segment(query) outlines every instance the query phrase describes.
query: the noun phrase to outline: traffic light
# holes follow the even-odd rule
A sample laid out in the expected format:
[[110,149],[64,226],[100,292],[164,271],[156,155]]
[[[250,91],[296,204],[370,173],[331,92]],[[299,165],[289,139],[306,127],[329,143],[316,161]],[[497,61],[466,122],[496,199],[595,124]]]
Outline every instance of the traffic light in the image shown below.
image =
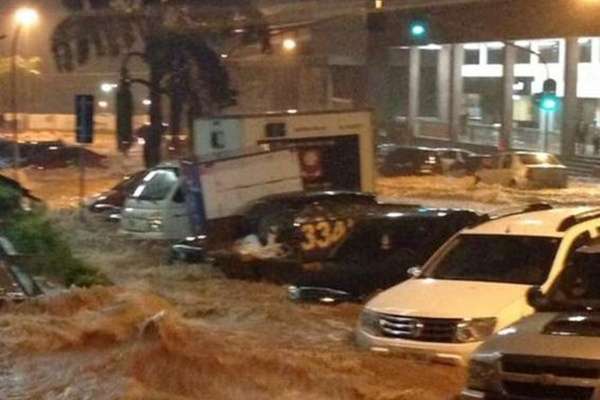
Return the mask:
[[555,80],[551,79],[546,79],[543,84],[543,92],[539,93],[534,96],[536,102],[539,108],[544,111],[551,112],[557,111],[560,106],[560,99],[556,96],[557,85]]
[[118,140],[118,147],[119,151],[124,151],[128,150],[132,143],[133,133],[132,119],[133,115],[133,96],[131,90],[131,85],[129,81],[125,79],[122,79],[118,87],[116,94],[116,124]]
[[547,94],[542,94],[540,101],[540,108],[545,111],[555,111],[559,108],[560,101],[555,94],[551,94],[545,93]]
[[408,35],[411,41],[419,43],[423,43],[429,40],[430,33],[429,24],[426,18],[419,17],[417,18],[412,18],[408,25]]

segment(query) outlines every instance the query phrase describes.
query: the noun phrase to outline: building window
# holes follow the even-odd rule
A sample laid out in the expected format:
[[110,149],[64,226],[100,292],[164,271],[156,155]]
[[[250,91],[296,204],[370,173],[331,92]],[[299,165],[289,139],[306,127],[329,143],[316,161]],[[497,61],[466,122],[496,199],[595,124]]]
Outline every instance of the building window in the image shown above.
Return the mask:
[[480,48],[479,44],[466,44],[463,46],[464,52],[464,65],[480,65]]
[[592,39],[588,38],[581,38],[578,40],[579,48],[579,62],[582,63],[591,63],[592,61]]
[[526,41],[521,41],[514,43],[517,47],[516,52],[516,64],[529,64],[531,61],[531,46],[530,42]]
[[559,41],[555,40],[549,40],[547,41],[542,41],[538,42],[538,51],[541,57],[541,62],[552,63],[559,63]]
[[504,58],[504,44],[500,42],[496,42],[492,43],[488,43],[486,46],[487,52],[487,64],[492,65],[502,65]]

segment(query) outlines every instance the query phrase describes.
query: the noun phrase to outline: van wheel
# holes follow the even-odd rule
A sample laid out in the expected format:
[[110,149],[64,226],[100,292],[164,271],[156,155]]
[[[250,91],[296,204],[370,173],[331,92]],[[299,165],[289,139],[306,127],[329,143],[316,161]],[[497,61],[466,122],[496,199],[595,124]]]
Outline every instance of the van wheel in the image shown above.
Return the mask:
[[517,188],[517,183],[513,178],[509,183],[508,187],[513,189]]

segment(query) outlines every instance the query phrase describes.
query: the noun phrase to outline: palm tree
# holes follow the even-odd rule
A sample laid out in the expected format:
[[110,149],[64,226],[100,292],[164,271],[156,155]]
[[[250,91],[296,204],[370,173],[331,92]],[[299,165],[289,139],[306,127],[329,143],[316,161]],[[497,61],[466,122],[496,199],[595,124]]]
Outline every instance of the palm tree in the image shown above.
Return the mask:
[[[160,146],[163,127],[162,102],[163,94],[171,95],[171,125],[173,133],[179,134],[181,117],[187,104],[188,120],[207,112],[217,112],[235,103],[235,92],[230,86],[229,76],[214,46],[230,39],[246,42],[256,41],[264,31],[260,13],[250,6],[248,0],[63,0],[63,5],[72,13],[56,27],[51,40],[55,60],[59,71],[70,71],[89,61],[94,51],[96,57],[117,57],[129,54],[139,55],[148,68],[148,80],[132,79],[131,82],[144,84],[148,87],[151,103],[149,111],[151,126],[144,153],[147,167],[155,165],[160,161]],[[139,53],[132,51],[139,42],[144,50]],[[240,23],[242,28],[232,25]]]

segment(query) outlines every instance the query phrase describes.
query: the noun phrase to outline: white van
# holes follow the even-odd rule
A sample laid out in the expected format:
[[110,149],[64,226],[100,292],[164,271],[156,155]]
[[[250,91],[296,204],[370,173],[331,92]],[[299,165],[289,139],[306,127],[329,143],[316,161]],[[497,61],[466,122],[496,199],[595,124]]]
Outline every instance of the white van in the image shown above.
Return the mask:
[[527,301],[527,293],[530,288],[540,286],[545,292],[563,269],[569,257],[582,241],[598,237],[600,228],[600,209],[582,207],[526,212],[502,217],[462,231],[451,239],[434,254],[423,269],[412,269],[413,278],[381,293],[366,304],[357,328],[356,335],[359,344],[372,350],[408,352],[429,359],[456,364],[465,365],[473,351],[492,334],[533,312]]

